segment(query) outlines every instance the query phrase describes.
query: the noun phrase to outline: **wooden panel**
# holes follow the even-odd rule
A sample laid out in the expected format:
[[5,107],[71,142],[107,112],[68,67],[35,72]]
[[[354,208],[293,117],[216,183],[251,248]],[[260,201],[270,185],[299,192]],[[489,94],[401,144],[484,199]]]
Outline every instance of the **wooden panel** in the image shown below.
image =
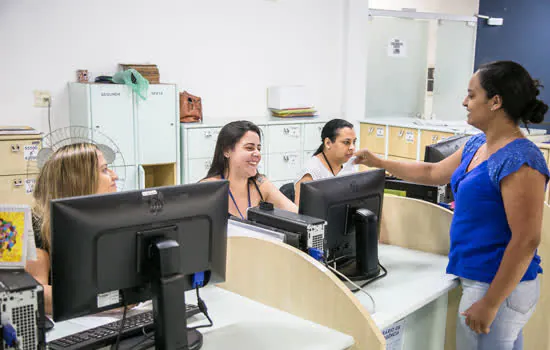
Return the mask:
[[157,187],[161,186],[176,185],[176,163],[169,163],[167,164],[143,165],[143,167],[145,174],[145,188]]
[[416,159],[414,158],[408,158],[393,156],[388,156],[387,159],[390,160],[399,161],[412,162],[416,162]]
[[0,202],[3,204],[20,204],[31,205],[33,201],[32,191],[34,190],[37,174],[32,174],[28,176],[25,174],[21,174],[17,175],[6,175],[0,176]]
[[434,144],[439,142],[454,135],[453,133],[441,132],[434,131],[422,130],[420,140],[420,156],[419,160],[424,160],[425,152],[425,147],[428,145]]
[[385,339],[369,314],[349,289],[332,273],[322,265],[306,254],[288,245],[283,243],[248,237],[228,237],[226,278],[226,282],[219,286],[240,295],[352,336],[356,344],[351,349],[385,350]]
[[36,161],[28,161],[29,155],[35,159],[37,153],[40,148],[41,142],[40,136],[35,136],[31,138],[22,138],[19,134],[17,139],[11,138],[0,137],[0,175],[26,174],[29,173],[38,173],[39,171],[36,165]]
[[[448,255],[450,244],[449,232],[453,214],[452,212],[440,206],[425,201],[385,194],[383,203],[380,238],[380,242],[431,253],[443,255]],[[458,287],[449,292],[448,299],[445,341],[445,350],[455,350],[456,326],[459,304],[461,296],[461,288]]]
[[417,159],[418,131],[417,129],[398,127],[389,127],[389,136],[388,155],[406,158]]
[[366,148],[372,152],[380,154],[385,154],[386,133],[386,126],[384,125],[361,123],[360,128],[360,148]]
[[544,273],[539,275],[540,281],[540,297],[534,313],[524,328],[524,349],[543,350],[550,349],[550,279],[547,274],[550,270],[550,208],[546,203],[544,206],[541,242],[538,249],[538,253],[541,258],[541,263]]

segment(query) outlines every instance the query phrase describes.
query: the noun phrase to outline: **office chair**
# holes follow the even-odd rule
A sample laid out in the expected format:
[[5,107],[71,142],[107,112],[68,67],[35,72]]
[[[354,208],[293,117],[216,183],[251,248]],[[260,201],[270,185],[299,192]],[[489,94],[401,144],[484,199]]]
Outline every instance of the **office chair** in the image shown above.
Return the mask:
[[279,190],[282,193],[289,199],[293,202],[294,202],[295,198],[295,191],[294,184],[292,181],[291,183],[287,183],[281,186]]

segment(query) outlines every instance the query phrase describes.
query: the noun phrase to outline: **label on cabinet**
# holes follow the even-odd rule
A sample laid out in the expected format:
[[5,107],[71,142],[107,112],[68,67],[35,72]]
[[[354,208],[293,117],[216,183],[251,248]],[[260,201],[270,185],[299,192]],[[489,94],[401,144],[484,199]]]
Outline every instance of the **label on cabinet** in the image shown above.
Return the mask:
[[37,155],[39,147],[39,145],[37,144],[34,144],[30,145],[25,145],[24,148],[24,159],[27,160],[36,160]]
[[34,179],[26,179],[25,182],[25,190],[26,194],[30,194],[33,192],[35,185],[36,180]]
[[401,350],[403,346],[403,336],[405,329],[405,319],[403,319],[382,330],[382,332],[386,340],[386,350]]
[[412,131],[406,131],[405,138],[406,143],[413,143],[414,141],[414,132]]
[[377,127],[376,130],[376,137],[384,137],[384,129],[386,128],[382,127]]

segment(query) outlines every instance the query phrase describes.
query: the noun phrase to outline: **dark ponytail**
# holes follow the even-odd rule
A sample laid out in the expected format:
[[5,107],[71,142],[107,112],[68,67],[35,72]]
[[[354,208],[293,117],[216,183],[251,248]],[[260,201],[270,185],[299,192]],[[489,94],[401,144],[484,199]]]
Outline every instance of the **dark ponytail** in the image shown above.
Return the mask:
[[328,137],[331,142],[335,142],[336,138],[338,135],[340,129],[345,128],[349,128],[353,129],[353,124],[345,120],[341,119],[332,119],[324,125],[321,134],[321,144],[315,152],[314,156],[324,151],[324,140]]

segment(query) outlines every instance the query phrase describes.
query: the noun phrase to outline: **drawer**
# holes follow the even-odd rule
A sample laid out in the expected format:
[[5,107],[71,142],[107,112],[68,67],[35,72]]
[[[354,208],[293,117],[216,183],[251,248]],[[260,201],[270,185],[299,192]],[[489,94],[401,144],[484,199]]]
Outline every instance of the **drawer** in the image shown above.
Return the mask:
[[191,159],[188,162],[188,170],[186,179],[186,183],[195,183],[201,180],[205,177],[207,173],[210,168],[212,161],[212,157],[207,157],[209,158]]
[[25,140],[4,140],[0,141],[0,175],[24,174],[31,173],[39,173],[36,164],[36,156],[40,148],[41,142],[39,139],[27,139]]
[[297,178],[298,174],[301,170],[301,157],[300,153],[296,152],[287,152],[283,153],[269,154],[268,156],[267,163],[269,170],[269,175],[268,177],[270,181],[278,181],[289,180],[286,182],[293,181]]
[[304,164],[312,157],[316,150],[307,150],[303,152],[302,164]]
[[384,125],[371,124],[361,123],[360,130],[360,148],[366,148],[372,152],[381,154],[385,154],[386,150],[386,126]]
[[420,156],[419,160],[424,160],[425,152],[425,147],[429,145],[435,144],[448,138],[455,135],[452,133],[442,132],[422,130],[420,140]]
[[[389,143],[388,148],[388,155],[399,157],[417,159],[418,133],[417,129],[398,127],[389,127],[389,131],[388,140]],[[381,153],[380,151],[375,153]]]
[[195,129],[188,129],[187,131],[186,150],[188,159],[212,158],[214,153],[216,143],[219,132],[221,128],[199,128]]
[[321,137],[321,133],[325,123],[305,123],[304,126],[304,150],[316,150],[320,146],[322,142]]
[[284,125],[268,125],[268,149],[270,153],[277,152],[292,152],[301,149],[301,143],[302,139],[301,130],[301,125],[292,124]]
[[32,174],[28,176],[24,174],[17,175],[4,175],[0,176],[0,197],[2,200],[2,204],[19,204],[32,205],[33,199],[32,195],[38,174]]

